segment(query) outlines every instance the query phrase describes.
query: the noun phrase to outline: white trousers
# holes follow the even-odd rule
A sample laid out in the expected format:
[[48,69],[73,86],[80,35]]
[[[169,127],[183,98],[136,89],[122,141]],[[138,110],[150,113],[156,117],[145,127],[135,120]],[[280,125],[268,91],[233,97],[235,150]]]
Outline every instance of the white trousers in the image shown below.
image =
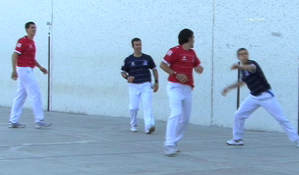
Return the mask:
[[287,134],[289,139],[293,142],[298,140],[299,138],[296,132],[291,124],[286,117],[285,117],[281,108],[278,101],[272,92],[270,91],[271,93],[266,92],[257,97],[252,95],[249,95],[243,102],[235,114],[235,118],[233,130],[233,136],[234,140],[240,139],[244,139],[243,138],[245,119],[249,118],[252,113],[258,108],[261,106],[271,114],[278,122],[284,130],[285,130]]
[[138,84],[129,83],[129,89],[130,103],[129,108],[131,116],[131,126],[137,126],[138,124],[137,119],[137,115],[138,113],[140,100],[142,101],[143,105],[144,116],[143,114],[144,120],[145,130],[149,129],[150,127],[155,125],[155,120],[153,114],[152,103],[152,99],[153,93],[152,84],[148,82],[144,83]]
[[44,119],[44,115],[42,107],[42,103],[40,90],[35,76],[33,69],[29,67],[19,67],[17,68],[18,78],[18,87],[16,96],[13,103],[11,111],[10,122],[14,123],[18,122],[19,119],[22,113],[22,109],[27,97],[28,96],[32,103],[33,111],[35,118],[35,122],[39,122]]
[[182,139],[188,123],[189,123],[191,113],[192,105],[192,90],[191,86],[178,83],[175,83],[169,82],[167,88],[168,95],[169,97],[169,101],[171,112],[170,116],[168,119],[166,133],[165,146],[174,146],[176,145],[178,141]]

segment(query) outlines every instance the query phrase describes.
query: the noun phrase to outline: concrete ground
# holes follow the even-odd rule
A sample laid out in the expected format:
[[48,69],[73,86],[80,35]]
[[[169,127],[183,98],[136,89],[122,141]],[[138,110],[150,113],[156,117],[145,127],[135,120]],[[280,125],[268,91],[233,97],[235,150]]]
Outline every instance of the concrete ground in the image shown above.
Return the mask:
[[126,174],[147,175],[224,175],[228,174],[249,175],[299,175],[299,149],[289,142],[285,134],[260,132],[246,132],[246,145],[242,147],[231,147],[226,145],[225,141],[231,138],[231,129],[190,125],[184,139],[179,144],[182,152],[175,157],[164,156],[162,144],[164,139],[166,122],[157,121],[157,131],[151,135],[144,135],[143,130],[143,122],[140,121],[139,133],[131,133],[128,126],[129,118],[118,118],[58,113],[46,113],[47,120],[53,123],[52,129],[42,130],[34,129],[32,111],[25,110],[20,121],[28,126],[24,129],[11,129],[7,128],[9,108],[0,108],[0,175],[11,175],[18,174],[25,175],[78,175],[82,174],[101,175],[119,175]]

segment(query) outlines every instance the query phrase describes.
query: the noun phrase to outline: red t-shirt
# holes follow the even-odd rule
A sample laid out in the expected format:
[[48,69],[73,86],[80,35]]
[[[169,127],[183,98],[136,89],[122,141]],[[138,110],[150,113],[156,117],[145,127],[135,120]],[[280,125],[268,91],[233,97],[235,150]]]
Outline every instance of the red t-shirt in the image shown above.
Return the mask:
[[15,52],[19,54],[17,61],[17,66],[20,67],[29,67],[34,68],[36,65],[35,55],[36,53],[36,47],[34,41],[30,39],[26,36],[20,39],[19,39],[16,47]]
[[[178,46],[173,48],[169,50],[164,58],[164,62],[169,65],[172,70],[178,73],[186,75],[188,77],[188,81],[184,84],[187,85],[194,87],[193,70],[193,68],[199,66],[201,63],[193,49],[188,50],[184,50],[181,44]],[[183,83],[176,79],[176,75],[173,75],[169,76],[168,81],[183,84]]]

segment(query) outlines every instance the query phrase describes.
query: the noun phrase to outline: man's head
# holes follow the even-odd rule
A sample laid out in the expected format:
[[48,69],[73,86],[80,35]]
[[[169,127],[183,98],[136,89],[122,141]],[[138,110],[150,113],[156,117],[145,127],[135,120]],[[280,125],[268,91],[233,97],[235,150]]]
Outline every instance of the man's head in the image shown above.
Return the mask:
[[237,50],[237,54],[238,58],[241,62],[247,62],[249,58],[249,54],[247,50],[248,49],[242,48],[241,48]]
[[36,26],[34,22],[28,22],[25,24],[25,28],[28,35],[34,36],[36,33]]
[[180,46],[181,45],[186,44],[191,48],[195,47],[194,46],[194,35],[193,31],[192,31],[189,29],[184,29],[179,33],[178,38]]
[[142,44],[141,39],[137,38],[133,38],[131,42],[133,48],[135,53],[141,53],[142,51]]

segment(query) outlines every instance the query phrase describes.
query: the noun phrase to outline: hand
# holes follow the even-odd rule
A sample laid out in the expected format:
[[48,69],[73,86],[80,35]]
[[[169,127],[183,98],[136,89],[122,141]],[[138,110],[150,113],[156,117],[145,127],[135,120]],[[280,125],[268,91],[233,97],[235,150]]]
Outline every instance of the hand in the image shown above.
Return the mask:
[[127,78],[128,82],[129,83],[133,83],[133,82],[135,78],[136,77],[130,76]]
[[226,96],[226,95],[229,91],[229,89],[224,89],[222,92],[222,96]]
[[159,84],[157,83],[155,83],[153,87],[153,92],[157,92],[159,88]]
[[42,67],[41,66],[40,71],[44,73],[44,74],[48,74],[48,72],[46,68]]
[[188,81],[188,77],[186,75],[182,74],[177,74],[176,77],[176,79],[180,81],[182,83],[186,83]]
[[236,64],[234,64],[231,66],[231,70],[235,70],[240,68],[240,65]]
[[202,74],[204,70],[205,69],[201,66],[198,66],[194,68],[197,73]]
[[13,71],[12,74],[11,78],[14,80],[17,80],[18,76],[17,72],[15,71]]

